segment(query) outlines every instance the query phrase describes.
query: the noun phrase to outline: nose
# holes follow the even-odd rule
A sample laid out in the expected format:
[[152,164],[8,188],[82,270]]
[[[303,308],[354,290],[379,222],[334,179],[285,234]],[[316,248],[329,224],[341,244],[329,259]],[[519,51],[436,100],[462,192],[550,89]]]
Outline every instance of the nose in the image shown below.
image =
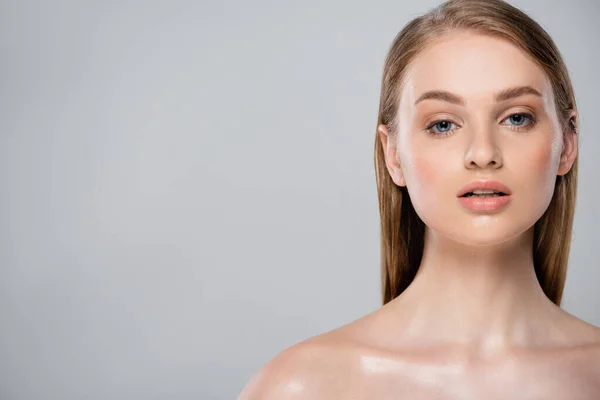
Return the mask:
[[488,130],[484,132],[478,132],[474,134],[469,146],[465,155],[465,166],[467,169],[471,169],[479,167],[484,169],[490,167],[494,169],[500,168],[503,164],[502,155],[491,130]]

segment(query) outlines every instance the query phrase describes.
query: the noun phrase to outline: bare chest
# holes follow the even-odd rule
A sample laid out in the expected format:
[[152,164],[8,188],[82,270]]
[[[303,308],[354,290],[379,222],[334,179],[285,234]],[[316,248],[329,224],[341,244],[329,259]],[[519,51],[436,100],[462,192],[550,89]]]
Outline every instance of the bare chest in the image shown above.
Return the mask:
[[387,400],[414,399],[431,400],[435,399],[446,400],[456,399],[465,400],[496,399],[543,400],[596,400],[600,399],[600,381],[596,381],[582,377],[556,377],[524,376],[517,379],[507,379],[491,376],[484,379],[479,379],[466,377],[453,379],[444,379],[422,375],[411,379],[405,377],[393,379],[389,377],[381,379],[368,378],[350,385],[345,389],[343,398],[359,400],[376,399]]
[[364,359],[362,369],[338,375],[333,384],[335,395],[330,395],[327,399],[380,400],[420,399],[425,400],[441,399],[448,400],[512,399],[527,400],[541,399],[548,400],[596,400],[600,399],[600,371],[594,368],[585,369],[580,365],[565,363],[554,363],[543,365],[519,367],[510,365],[499,367],[467,370],[449,365],[428,366],[424,365],[395,365],[394,362],[373,359],[369,361]]

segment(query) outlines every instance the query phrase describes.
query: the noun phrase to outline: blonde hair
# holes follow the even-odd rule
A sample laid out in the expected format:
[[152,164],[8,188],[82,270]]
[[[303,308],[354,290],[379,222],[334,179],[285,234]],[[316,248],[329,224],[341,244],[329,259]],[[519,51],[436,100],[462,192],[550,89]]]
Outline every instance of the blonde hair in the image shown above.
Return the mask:
[[[397,34],[386,57],[383,74],[377,125],[386,124],[391,139],[397,135],[397,115],[402,83],[407,66],[425,47],[452,30],[468,30],[505,39],[522,49],[543,69],[549,78],[553,88],[558,119],[563,132],[568,129],[577,134],[577,123],[569,117],[572,110],[577,110],[573,89],[566,66],[559,51],[547,32],[527,14],[502,0],[449,0],[425,14],[412,20]],[[404,291],[415,277],[423,254],[425,225],[414,209],[406,188],[396,185],[387,171],[383,146],[376,132],[375,145],[375,167],[381,225],[381,254],[382,300],[385,305]],[[544,292],[551,301],[560,306],[566,275],[571,239],[577,188],[577,157],[566,175],[558,175],[552,199],[546,211],[536,223],[534,229],[534,263],[536,276]]]

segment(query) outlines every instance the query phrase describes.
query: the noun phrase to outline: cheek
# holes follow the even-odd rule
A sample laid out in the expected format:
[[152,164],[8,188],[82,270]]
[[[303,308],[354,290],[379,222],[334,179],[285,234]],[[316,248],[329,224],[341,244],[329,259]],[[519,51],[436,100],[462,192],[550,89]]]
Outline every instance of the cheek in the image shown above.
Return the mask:
[[532,141],[511,152],[512,157],[506,160],[510,167],[515,195],[513,213],[529,227],[539,219],[547,209],[552,199],[556,181],[557,166],[560,150],[549,139],[537,141]]
[[546,143],[545,145],[537,147],[531,147],[532,149],[527,156],[523,158],[523,165],[518,169],[524,172],[527,177],[527,182],[522,182],[531,188],[535,188],[537,193],[546,197],[551,197],[553,193],[556,180],[557,166],[558,156],[557,151],[551,143]]
[[443,171],[444,161],[436,157],[419,156],[413,159],[412,171],[414,175],[413,185],[412,186],[419,195],[428,197],[431,195],[435,195],[435,191],[440,189],[440,183],[444,180]]
[[409,158],[409,165],[407,165],[407,172],[406,179],[408,192],[416,212],[427,224],[428,216],[432,217],[438,211],[442,211],[444,206],[440,199],[447,199],[449,193],[456,189],[450,186],[454,181],[451,176],[457,172],[448,167],[448,160],[445,159],[443,154],[436,154],[436,152],[422,152]]

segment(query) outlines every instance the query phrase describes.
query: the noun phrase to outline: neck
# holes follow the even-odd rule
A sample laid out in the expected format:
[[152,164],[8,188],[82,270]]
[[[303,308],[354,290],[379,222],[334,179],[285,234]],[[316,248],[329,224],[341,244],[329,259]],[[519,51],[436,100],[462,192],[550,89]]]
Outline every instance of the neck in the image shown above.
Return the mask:
[[533,227],[523,234],[503,243],[492,246],[470,246],[455,242],[427,228],[423,257],[416,278],[405,291],[389,304],[403,320],[404,334],[424,344],[459,344],[479,353],[489,354],[507,351],[510,347],[540,345],[540,339],[546,332],[540,331],[556,313],[558,308],[545,295],[536,277],[533,259]]

